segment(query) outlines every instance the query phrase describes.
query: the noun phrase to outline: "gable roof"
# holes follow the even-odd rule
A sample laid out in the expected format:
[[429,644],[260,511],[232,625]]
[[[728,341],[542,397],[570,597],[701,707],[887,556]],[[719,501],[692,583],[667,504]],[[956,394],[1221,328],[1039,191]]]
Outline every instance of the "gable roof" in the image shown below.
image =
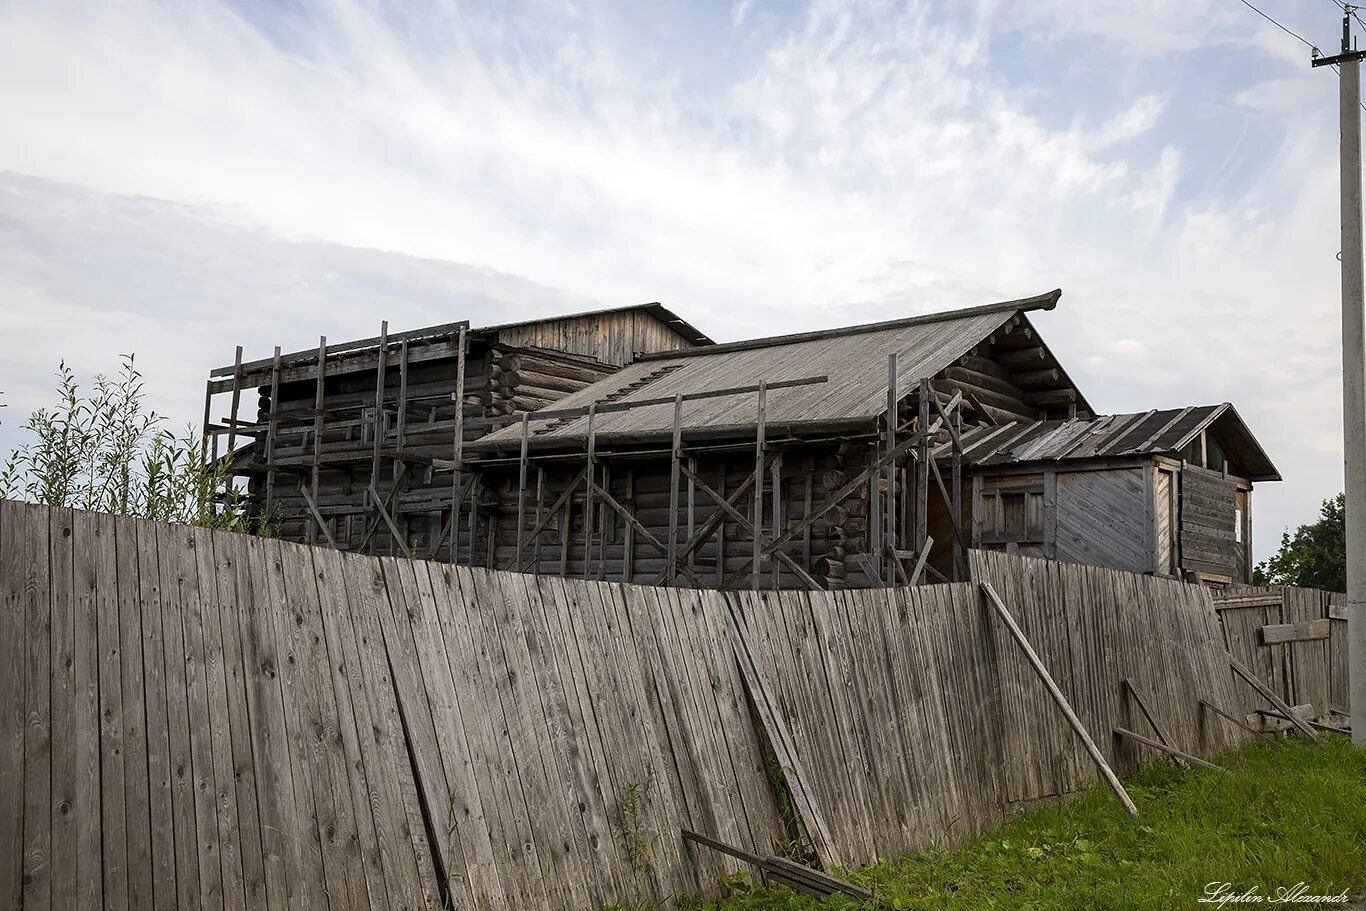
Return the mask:
[[[549,316],[534,319],[470,328],[466,320],[388,334],[387,341],[390,348],[405,340],[414,348],[433,346],[440,350],[429,351],[428,355],[453,356],[452,338],[464,327],[474,337],[496,337],[501,331],[621,313],[642,312],[654,318],[692,345],[714,345],[709,337],[660,303],[651,302],[641,304]],[[380,344],[379,336],[328,344],[329,376],[357,369],[373,369]],[[274,358],[265,358],[242,363],[239,369],[230,364],[210,371],[210,383],[226,387],[236,369],[240,370],[240,385],[245,388],[268,382]],[[280,365],[284,369],[297,371],[318,364],[318,349],[314,347],[281,355]],[[415,359],[423,359],[422,355],[415,354]],[[296,378],[287,375],[286,380]]]
[[[556,413],[599,403],[666,398],[734,387],[826,376],[824,383],[769,390],[766,399],[766,424],[775,431],[825,428],[873,421],[887,410],[887,355],[896,352],[898,388],[910,393],[921,378],[939,373],[1023,311],[1054,308],[1061,292],[1056,290],[1044,295],[955,311],[837,329],[801,333],[646,355],[618,372],[555,403]],[[756,397],[752,394],[684,402],[682,425],[691,434],[724,435],[730,431],[751,433],[756,421]],[[594,433],[603,445],[616,439],[667,438],[672,434],[673,404],[655,404],[595,416]],[[535,422],[533,413],[530,440],[538,446],[582,440],[587,432],[587,417]],[[508,426],[468,445],[474,448],[495,448],[520,441],[520,429]]]
[[[1222,442],[1239,475],[1255,481],[1281,480],[1279,472],[1231,404],[1222,404],[1103,416],[1085,419],[1020,422],[998,426],[974,427],[963,433],[964,460],[973,467],[1007,466],[1038,462],[1059,462],[1147,455],[1179,456],[1204,430],[1211,430]],[[937,454],[945,453],[948,447],[941,447]]]

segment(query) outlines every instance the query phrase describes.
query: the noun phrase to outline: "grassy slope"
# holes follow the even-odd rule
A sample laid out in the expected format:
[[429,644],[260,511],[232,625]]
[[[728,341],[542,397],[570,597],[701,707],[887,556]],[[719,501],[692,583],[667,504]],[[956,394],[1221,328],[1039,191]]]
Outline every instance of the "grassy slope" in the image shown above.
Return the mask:
[[1142,815],[1137,819],[1128,818],[1108,790],[1102,789],[1024,814],[952,851],[935,850],[892,858],[848,876],[877,892],[878,902],[860,904],[840,897],[820,902],[780,889],[748,891],[745,882],[733,884],[731,898],[704,907],[721,911],[748,909],[991,909],[1154,909],[1219,907],[1195,902],[1210,881],[1232,882],[1239,891],[1257,885],[1265,897],[1304,881],[1316,894],[1356,893],[1366,887],[1366,751],[1354,750],[1345,737],[1327,734],[1318,746],[1294,738],[1253,744],[1217,759],[1231,773],[1179,769],[1168,763],[1153,764],[1125,782]]

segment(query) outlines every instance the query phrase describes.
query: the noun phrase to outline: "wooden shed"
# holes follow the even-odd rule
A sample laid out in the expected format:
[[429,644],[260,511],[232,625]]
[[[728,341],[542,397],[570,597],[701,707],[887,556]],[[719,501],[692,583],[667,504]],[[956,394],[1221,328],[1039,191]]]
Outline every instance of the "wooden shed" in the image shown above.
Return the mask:
[[962,443],[973,489],[970,503],[973,546],[1066,561],[1222,583],[1251,581],[1252,494],[1253,482],[1279,480],[1281,476],[1231,404],[1224,404],[1070,420],[1023,422],[967,430]]

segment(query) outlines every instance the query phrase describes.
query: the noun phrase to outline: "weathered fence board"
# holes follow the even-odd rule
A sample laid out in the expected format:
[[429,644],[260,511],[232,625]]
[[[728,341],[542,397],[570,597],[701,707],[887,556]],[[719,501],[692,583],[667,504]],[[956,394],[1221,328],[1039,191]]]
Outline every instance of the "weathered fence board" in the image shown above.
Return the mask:
[[[1121,772],[1164,756],[1155,741],[1193,755],[1221,750],[1248,735],[1200,705],[1202,701],[1241,716],[1268,703],[1229,673],[1230,651],[1290,705],[1344,706],[1343,624],[1324,592],[1252,589],[1221,593],[1165,579],[987,553],[971,554],[974,583],[857,591],[717,591],[640,587],[354,555],[217,532],[0,502],[0,907],[353,909],[578,908],[670,902],[683,893],[707,891],[743,862],[679,837],[684,828],[762,856],[804,839],[823,863],[855,864],[967,833],[1020,808],[1088,786],[1097,772],[1009,633],[980,597],[976,582],[991,582],[1105,760]],[[1120,684],[1127,677],[1143,693],[1147,713]]]

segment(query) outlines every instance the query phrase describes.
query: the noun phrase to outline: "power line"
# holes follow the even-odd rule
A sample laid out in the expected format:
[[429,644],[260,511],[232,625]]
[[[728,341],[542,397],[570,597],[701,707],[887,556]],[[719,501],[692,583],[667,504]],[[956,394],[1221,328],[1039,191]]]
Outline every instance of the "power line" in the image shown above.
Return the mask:
[[[1282,31],[1299,41],[1311,50],[1312,54],[1317,57],[1322,53],[1314,44],[1267,14],[1247,0],[1239,0],[1247,7]],[[1356,8],[1339,0],[1331,0],[1345,13],[1349,14],[1366,28],[1366,24],[1356,14]],[[1335,63],[1330,66],[1335,73],[1340,71]],[[1366,111],[1366,102],[1361,102],[1362,111]]]
[[1287,27],[1272,17],[1255,6],[1248,0],[1240,0],[1243,4],[1263,18],[1287,34],[1295,38],[1306,46],[1310,48],[1312,52],[1316,54],[1321,53],[1318,48],[1302,36]]

